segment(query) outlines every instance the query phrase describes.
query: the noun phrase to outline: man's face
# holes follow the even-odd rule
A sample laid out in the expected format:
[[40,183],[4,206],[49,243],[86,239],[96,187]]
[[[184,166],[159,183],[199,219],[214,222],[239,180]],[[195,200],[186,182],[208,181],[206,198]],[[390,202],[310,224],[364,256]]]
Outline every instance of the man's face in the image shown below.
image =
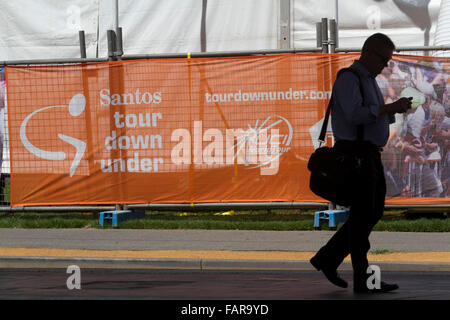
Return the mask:
[[383,70],[384,68],[388,66],[388,62],[392,59],[393,50],[385,47],[379,47],[381,48],[376,48],[372,49],[368,52],[369,64],[369,71],[374,74],[376,75],[380,74]]

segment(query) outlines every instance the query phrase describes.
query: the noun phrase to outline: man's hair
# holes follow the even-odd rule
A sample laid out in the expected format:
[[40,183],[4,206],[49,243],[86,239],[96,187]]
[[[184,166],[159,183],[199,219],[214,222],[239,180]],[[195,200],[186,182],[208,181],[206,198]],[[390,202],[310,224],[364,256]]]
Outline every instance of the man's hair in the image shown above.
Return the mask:
[[380,33],[376,33],[367,38],[362,48],[362,52],[365,53],[374,49],[382,47],[386,47],[390,49],[395,50],[395,46],[393,42],[387,35]]

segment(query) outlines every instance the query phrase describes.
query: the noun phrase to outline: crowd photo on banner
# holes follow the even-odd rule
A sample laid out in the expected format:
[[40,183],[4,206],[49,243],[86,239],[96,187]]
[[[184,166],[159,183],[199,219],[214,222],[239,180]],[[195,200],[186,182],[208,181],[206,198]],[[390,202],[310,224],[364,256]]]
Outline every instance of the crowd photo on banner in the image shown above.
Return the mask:
[[396,122],[392,125],[389,141],[383,153],[388,197],[427,197],[448,198],[450,194],[450,109],[449,101],[450,87],[448,69],[448,64],[436,60],[426,61],[404,61],[400,59],[393,59],[377,79],[378,83],[387,103],[391,103],[401,97],[413,97],[411,110],[404,114],[397,114]]

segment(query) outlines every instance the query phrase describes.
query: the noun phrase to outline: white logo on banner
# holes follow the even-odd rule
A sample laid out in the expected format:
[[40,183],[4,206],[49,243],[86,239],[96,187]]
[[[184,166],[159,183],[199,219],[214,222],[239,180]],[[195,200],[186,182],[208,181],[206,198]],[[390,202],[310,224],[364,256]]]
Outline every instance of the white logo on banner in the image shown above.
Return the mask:
[[[281,116],[276,115],[267,117],[264,121],[257,120],[254,126],[248,124],[248,129],[236,128],[227,128],[224,134],[219,128],[210,128],[203,131],[203,121],[194,121],[193,128],[193,137],[191,137],[191,132],[186,129],[177,129],[172,132],[171,142],[179,142],[173,148],[171,152],[171,159],[173,164],[191,164],[191,148],[193,153],[192,159],[194,164],[199,165],[224,165],[243,164],[250,169],[260,168],[261,175],[274,175],[278,172],[279,166],[279,159],[282,155],[290,150],[290,146],[293,135],[293,129],[288,120]],[[209,142],[207,146],[203,147],[203,142]]]
[[[259,164],[248,168],[251,169],[266,166],[276,161],[286,152],[290,150],[289,146],[291,142],[293,134],[293,129],[288,120],[281,116],[276,115],[279,119],[270,123],[271,117],[266,118],[260,125],[258,120],[257,120],[254,127],[248,124],[249,129],[244,131],[242,135],[238,137],[236,145],[237,150],[234,157],[236,157],[243,147],[247,148],[245,155],[245,165],[249,166],[249,158],[251,154],[257,154],[266,156]],[[288,127],[288,134],[277,134],[281,130],[275,128],[284,124]],[[270,129],[273,135],[267,137],[267,133]],[[266,136],[262,138],[262,134],[266,134]]]
[[[67,108],[71,116],[76,117],[83,113],[86,104],[86,100],[83,94],[76,94],[71,99],[68,106],[51,106],[42,108],[35,111],[25,118],[20,127],[20,139],[27,150],[38,157],[48,160],[66,160],[66,152],[56,152],[43,150],[38,148],[31,143],[27,137],[26,132],[26,128],[28,123],[31,118],[40,112],[54,108]],[[59,138],[75,147],[76,153],[69,172],[71,177],[73,176],[84,154],[86,148],[86,144],[85,142],[63,134],[58,134]]]
[[[324,118],[322,118],[315,124],[309,129],[310,134],[314,148],[315,149],[319,148],[320,144],[320,142],[318,141]],[[331,125],[331,117],[330,115],[329,120],[327,126],[325,137],[325,145],[332,146],[334,143],[334,138]]]

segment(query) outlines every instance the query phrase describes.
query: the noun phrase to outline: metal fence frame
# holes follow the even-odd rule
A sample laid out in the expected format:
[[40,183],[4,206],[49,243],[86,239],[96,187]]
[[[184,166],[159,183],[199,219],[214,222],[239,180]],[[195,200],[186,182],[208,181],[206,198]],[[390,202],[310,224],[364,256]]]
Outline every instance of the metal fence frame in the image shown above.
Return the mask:
[[[337,47],[338,41],[336,20],[323,18],[321,22],[316,23],[317,39],[317,47],[305,48],[291,48],[260,50],[201,52],[123,55],[121,27],[115,31],[109,29],[107,34],[108,44],[108,58],[86,58],[86,51],[84,31],[79,31],[80,58],[18,60],[0,61],[0,66],[17,65],[43,65],[66,64],[78,64],[122,60],[157,59],[211,57],[226,57],[305,53],[329,53],[360,52],[362,48],[343,48]],[[154,203],[122,205],[97,205],[87,206],[83,205],[59,206],[20,206],[0,205],[0,212],[94,212],[136,208],[161,211],[173,210],[194,211],[200,210],[261,209],[265,210],[274,209],[306,209],[329,208],[334,206],[326,202],[321,203],[311,202],[221,202],[219,203],[200,203],[162,204]],[[396,48],[396,52],[408,52],[450,51],[450,46],[411,46]],[[450,208],[450,204],[438,204],[436,205],[386,205],[386,208],[403,208],[426,209],[437,211],[446,211]],[[6,174],[2,174],[2,183],[9,178]]]

